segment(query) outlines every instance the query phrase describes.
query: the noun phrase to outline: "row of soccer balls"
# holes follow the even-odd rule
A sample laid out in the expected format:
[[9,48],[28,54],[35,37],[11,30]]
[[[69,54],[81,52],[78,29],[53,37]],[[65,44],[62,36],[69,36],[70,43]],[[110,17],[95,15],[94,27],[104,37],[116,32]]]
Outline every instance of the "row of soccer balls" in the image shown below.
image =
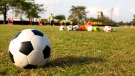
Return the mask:
[[[75,31],[86,31],[84,30],[91,31],[100,31],[100,28],[97,26],[86,26],[88,27],[75,25],[74,26],[70,25],[68,27],[67,25],[67,30],[70,31],[74,30]],[[110,26],[104,26],[103,30],[106,32],[110,32],[114,29]],[[62,31],[66,30],[66,26],[62,25],[61,27],[60,25],[60,31]]]

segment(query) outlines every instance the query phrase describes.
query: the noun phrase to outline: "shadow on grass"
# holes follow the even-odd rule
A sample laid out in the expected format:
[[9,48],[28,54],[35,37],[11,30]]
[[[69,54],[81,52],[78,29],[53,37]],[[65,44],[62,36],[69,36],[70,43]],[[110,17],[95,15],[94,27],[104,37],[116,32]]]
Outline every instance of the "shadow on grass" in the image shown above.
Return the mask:
[[52,67],[61,66],[59,67],[67,66],[71,66],[75,64],[80,65],[82,65],[94,63],[104,63],[106,60],[104,58],[96,57],[78,57],[70,56],[66,56],[68,57],[59,58],[54,60],[47,63],[44,67]]

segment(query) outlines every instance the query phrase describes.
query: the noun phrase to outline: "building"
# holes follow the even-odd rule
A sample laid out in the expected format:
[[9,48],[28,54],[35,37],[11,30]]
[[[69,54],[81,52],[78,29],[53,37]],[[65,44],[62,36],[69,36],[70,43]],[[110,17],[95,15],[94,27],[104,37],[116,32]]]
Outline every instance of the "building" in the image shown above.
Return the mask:
[[104,17],[103,12],[99,11],[96,13],[98,14],[98,18],[101,17],[103,17],[103,15]]

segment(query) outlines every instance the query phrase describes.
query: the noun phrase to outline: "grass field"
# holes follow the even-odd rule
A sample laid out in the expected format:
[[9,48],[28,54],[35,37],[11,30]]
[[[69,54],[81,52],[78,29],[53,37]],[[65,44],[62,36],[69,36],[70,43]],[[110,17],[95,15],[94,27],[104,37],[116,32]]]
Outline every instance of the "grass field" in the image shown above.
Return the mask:
[[10,41],[15,34],[24,29],[33,28],[33,26],[8,25],[0,25],[0,76],[134,76],[135,74],[135,28],[129,28],[119,27],[117,28],[118,30],[114,32],[109,33],[105,32],[104,33],[102,28],[100,32],[77,31],[59,31],[59,27],[57,26],[37,26],[37,30],[39,30],[46,34],[49,38],[51,42],[52,46],[52,54],[51,59],[45,66],[41,68],[29,69],[24,69],[16,67],[11,61],[8,54],[8,48]]

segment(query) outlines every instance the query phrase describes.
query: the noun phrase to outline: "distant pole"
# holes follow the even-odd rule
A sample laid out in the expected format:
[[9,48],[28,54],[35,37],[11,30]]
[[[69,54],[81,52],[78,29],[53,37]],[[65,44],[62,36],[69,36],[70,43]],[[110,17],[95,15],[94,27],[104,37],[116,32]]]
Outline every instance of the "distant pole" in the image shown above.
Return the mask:
[[13,17],[13,10],[12,8],[11,17],[12,19]]
[[113,11],[113,7],[111,10],[111,20],[112,22]]
[[50,19],[50,14],[51,4],[51,0],[49,0],[49,5],[48,9],[49,21],[49,26],[51,22]]
[[111,10],[111,19],[110,20],[112,25],[112,21],[113,11],[113,7]]

